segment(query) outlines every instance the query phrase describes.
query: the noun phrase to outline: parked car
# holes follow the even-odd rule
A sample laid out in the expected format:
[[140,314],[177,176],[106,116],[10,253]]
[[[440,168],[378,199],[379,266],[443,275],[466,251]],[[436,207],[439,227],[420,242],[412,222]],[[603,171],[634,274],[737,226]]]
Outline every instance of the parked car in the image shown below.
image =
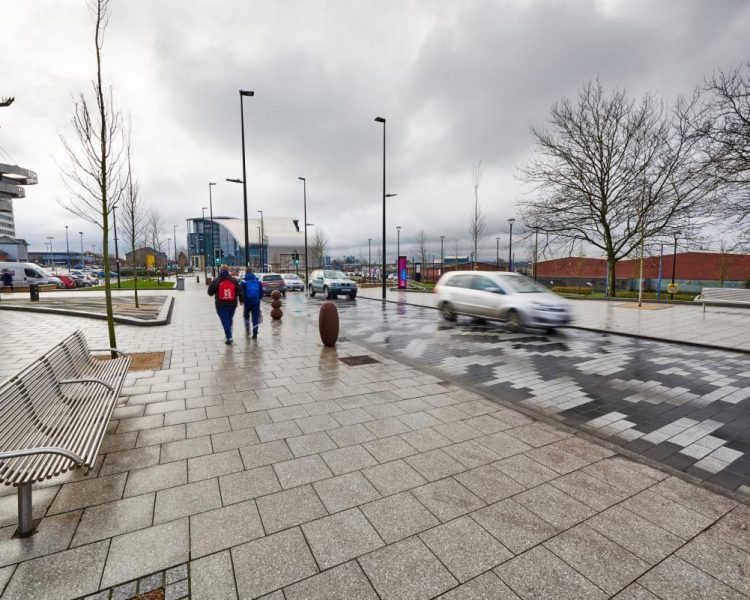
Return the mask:
[[73,289],[77,287],[74,279],[69,275],[59,275],[58,277],[63,285],[63,287],[69,289]]
[[343,272],[335,270],[315,270],[310,274],[309,291],[310,296],[314,297],[316,293],[321,293],[328,299],[336,297],[340,295],[347,295],[351,299],[355,299],[357,294],[357,284],[346,276]]
[[59,279],[40,266],[34,263],[24,262],[0,262],[0,271],[6,270],[10,272],[13,278],[14,285],[24,286],[31,283],[59,285],[61,283]]
[[282,275],[288,291],[304,291],[305,287],[303,280],[297,274],[293,273],[286,273]]
[[[96,276],[100,279],[104,279],[105,277],[105,271],[101,270],[96,273]],[[117,273],[115,272],[110,271],[109,275],[111,279],[112,278],[117,278]]]
[[256,275],[261,282],[264,295],[270,295],[275,290],[279,290],[284,297],[286,296],[287,288],[284,279],[280,274],[274,273],[261,273]]
[[438,298],[437,305],[446,320],[454,321],[457,315],[466,315],[479,318],[505,321],[511,330],[520,331],[526,327],[539,328],[551,331],[570,322],[572,311],[569,303],[532,279],[516,273],[496,272],[456,271],[444,274],[434,288]]

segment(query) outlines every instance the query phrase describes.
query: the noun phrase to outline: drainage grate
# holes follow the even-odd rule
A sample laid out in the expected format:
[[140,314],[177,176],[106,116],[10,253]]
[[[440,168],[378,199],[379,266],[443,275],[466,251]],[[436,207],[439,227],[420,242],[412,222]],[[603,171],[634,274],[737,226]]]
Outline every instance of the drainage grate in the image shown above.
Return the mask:
[[361,356],[353,356],[340,358],[340,360],[349,366],[358,366],[362,365],[375,364],[380,362],[370,356],[363,355]]

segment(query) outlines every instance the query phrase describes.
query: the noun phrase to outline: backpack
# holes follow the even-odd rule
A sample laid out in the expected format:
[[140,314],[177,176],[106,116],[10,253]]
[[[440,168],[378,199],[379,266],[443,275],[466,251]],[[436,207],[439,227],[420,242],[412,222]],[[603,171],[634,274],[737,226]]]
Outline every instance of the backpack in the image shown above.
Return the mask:
[[236,299],[236,291],[234,283],[230,278],[226,278],[219,283],[218,290],[218,300],[223,301],[234,302]]
[[261,284],[260,280],[256,279],[246,279],[242,281],[244,289],[245,295],[246,300],[259,300],[261,296]]

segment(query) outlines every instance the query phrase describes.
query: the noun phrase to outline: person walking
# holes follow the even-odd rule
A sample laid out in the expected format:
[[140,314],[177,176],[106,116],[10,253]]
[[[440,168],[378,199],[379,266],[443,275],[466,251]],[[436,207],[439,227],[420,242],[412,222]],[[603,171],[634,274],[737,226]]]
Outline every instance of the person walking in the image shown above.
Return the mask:
[[4,289],[6,292],[9,287],[11,292],[14,292],[13,281],[13,273],[7,269],[3,269],[2,273],[0,277],[0,281]]
[[234,315],[238,302],[243,303],[244,297],[242,288],[237,280],[231,276],[227,265],[222,265],[219,270],[218,277],[211,282],[208,288],[208,296],[215,296],[215,303],[216,311],[221,321],[225,334],[226,339],[225,343],[230,346],[233,342],[232,335],[232,324]]
[[252,317],[252,337],[254,340],[258,336],[260,317],[260,304],[263,293],[261,281],[254,274],[251,267],[247,267],[245,276],[241,284],[244,296],[244,303],[243,314],[246,333],[249,334],[251,322],[250,317]]

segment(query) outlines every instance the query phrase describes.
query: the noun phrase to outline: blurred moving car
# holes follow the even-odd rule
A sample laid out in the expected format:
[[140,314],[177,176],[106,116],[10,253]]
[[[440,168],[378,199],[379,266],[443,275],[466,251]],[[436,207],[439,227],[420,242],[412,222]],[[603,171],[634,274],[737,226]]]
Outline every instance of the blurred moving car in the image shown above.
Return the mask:
[[286,273],[281,275],[286,285],[287,291],[304,291],[305,286],[303,280],[297,274],[293,273]]
[[316,293],[320,293],[329,299],[343,295],[347,295],[352,300],[356,298],[357,292],[357,284],[346,276],[343,272],[335,270],[315,270],[310,274],[309,291],[310,296],[314,297]]
[[71,276],[67,275],[59,275],[58,277],[62,283],[62,287],[69,289],[73,289],[77,287],[75,280]]
[[521,331],[526,327],[543,329],[550,331],[571,321],[572,310],[568,302],[532,279],[516,273],[498,272],[456,271],[444,274],[436,284],[435,291],[438,297],[437,305],[446,321],[455,321],[457,315],[465,315],[479,318],[505,321],[510,330]]
[[263,295],[270,295],[275,290],[279,290],[285,298],[287,290],[286,284],[282,276],[276,273],[256,273],[257,278],[260,280],[263,290]]

